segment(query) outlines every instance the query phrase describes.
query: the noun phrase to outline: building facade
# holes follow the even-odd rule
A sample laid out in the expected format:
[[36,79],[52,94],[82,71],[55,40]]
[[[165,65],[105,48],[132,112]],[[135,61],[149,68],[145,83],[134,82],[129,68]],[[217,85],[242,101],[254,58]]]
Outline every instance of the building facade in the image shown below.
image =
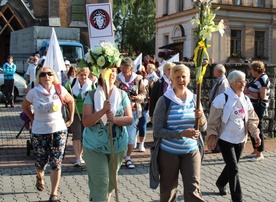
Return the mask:
[[89,46],[89,40],[87,24],[86,11],[86,4],[99,3],[105,3],[112,2],[112,0],[44,0],[0,0],[0,67],[5,61],[5,57],[9,54],[10,42],[10,33],[17,30],[26,28],[34,26],[42,26],[65,27],[80,28],[81,38],[80,42],[85,46]]
[[[212,7],[215,8],[219,6],[220,10],[216,11],[216,24],[223,18],[226,29],[222,38],[218,32],[212,34],[212,40],[208,42],[211,46],[208,50],[212,63],[240,62],[256,60],[261,60],[267,63],[276,63],[276,57],[273,56],[276,54],[276,0],[213,0]],[[194,48],[196,45],[197,39],[194,35],[196,27],[188,22],[196,15],[197,11],[192,1],[182,0],[156,0],[156,44],[156,53],[160,56],[171,51],[180,53],[180,60],[192,59]]]

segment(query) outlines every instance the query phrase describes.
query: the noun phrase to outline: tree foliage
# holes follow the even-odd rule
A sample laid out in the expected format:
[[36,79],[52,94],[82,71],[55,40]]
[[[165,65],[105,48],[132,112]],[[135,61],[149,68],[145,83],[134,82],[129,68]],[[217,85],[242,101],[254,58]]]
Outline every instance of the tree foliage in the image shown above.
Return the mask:
[[139,53],[150,54],[154,54],[155,50],[155,25],[154,21],[155,17],[155,0],[113,0],[113,22],[115,26],[116,30],[116,41],[118,44],[120,49],[126,51],[130,56],[134,52]]

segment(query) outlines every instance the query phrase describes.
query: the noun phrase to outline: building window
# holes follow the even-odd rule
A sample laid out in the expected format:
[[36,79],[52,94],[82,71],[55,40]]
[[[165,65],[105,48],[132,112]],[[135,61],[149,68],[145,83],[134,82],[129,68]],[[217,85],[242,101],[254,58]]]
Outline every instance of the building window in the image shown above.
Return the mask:
[[241,57],[241,41],[242,43],[241,38],[241,30],[231,30],[231,57]]
[[241,5],[241,0],[233,0],[233,4],[236,5]]
[[168,15],[169,11],[169,0],[164,0],[164,12],[163,16]]
[[265,7],[265,0],[256,0],[256,6],[259,7]]
[[263,58],[265,55],[265,32],[263,31],[255,31],[255,48],[254,46],[255,52],[255,57],[258,58]]
[[184,0],[178,0],[177,8],[175,9],[179,12],[182,12],[184,9]]
[[71,21],[84,21],[85,12],[84,1],[82,0],[73,0],[72,3],[72,17]]
[[169,44],[169,35],[164,35],[164,43],[162,44],[166,45]]

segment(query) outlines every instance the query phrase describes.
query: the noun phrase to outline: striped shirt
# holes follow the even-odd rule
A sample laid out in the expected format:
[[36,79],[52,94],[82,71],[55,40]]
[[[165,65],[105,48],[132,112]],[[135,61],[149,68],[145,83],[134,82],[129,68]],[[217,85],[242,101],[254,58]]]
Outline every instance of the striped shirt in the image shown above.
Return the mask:
[[[262,74],[262,75],[257,81],[253,81],[256,79],[254,77],[249,83],[247,87],[249,91],[256,93],[260,93],[260,88],[265,87],[267,87],[267,93],[264,99],[264,100],[268,100],[270,92],[270,81],[267,74]],[[255,98],[248,94],[248,96],[251,100],[252,102],[256,101],[256,103],[258,99]]]
[[[180,131],[185,130],[189,128],[194,128],[195,122],[195,117],[194,112],[195,108],[194,101],[192,101],[186,106],[181,106],[173,102],[171,103],[171,107],[168,115],[167,124],[167,129]],[[160,149],[173,154],[185,154],[190,153],[198,149],[198,147],[197,140],[185,137],[180,138],[182,139],[173,139],[163,138],[160,145]]]

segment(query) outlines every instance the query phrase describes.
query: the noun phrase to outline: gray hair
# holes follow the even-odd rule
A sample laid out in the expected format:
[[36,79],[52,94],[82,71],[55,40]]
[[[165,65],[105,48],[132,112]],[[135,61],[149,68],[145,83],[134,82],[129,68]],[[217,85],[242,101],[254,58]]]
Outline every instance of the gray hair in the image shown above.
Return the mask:
[[227,77],[230,84],[232,84],[236,82],[238,80],[236,79],[241,79],[245,80],[246,78],[246,76],[244,72],[237,70],[233,70],[233,71],[229,73],[228,77]]
[[214,68],[218,70],[222,73],[225,74],[226,72],[226,67],[225,69],[224,65],[220,64],[217,64]]

